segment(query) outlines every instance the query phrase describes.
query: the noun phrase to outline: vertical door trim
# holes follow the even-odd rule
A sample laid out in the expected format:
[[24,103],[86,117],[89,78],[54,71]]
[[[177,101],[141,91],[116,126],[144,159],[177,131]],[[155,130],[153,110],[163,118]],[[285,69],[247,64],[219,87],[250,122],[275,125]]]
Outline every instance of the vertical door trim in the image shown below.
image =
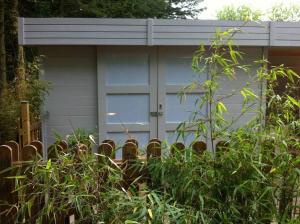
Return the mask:
[[[157,62],[157,77],[158,75],[157,81],[158,79],[157,88],[158,88],[157,92],[158,100],[157,105],[161,104],[163,106],[162,111],[157,111],[159,112],[163,112],[162,116],[159,116],[157,120],[158,133],[157,134],[159,139],[165,139],[166,137],[166,132],[165,128],[166,122],[166,104],[165,100],[166,94],[166,89],[164,71],[164,66],[163,64],[165,56],[163,47],[158,47]],[[159,109],[159,105],[158,108],[156,109]]]
[[150,47],[147,51],[149,54],[149,87],[150,91],[149,92],[150,101],[149,110],[150,108],[149,115],[149,125],[150,139],[153,138],[157,138],[158,134],[158,117],[154,117],[150,115],[150,112],[156,112],[158,109],[158,96],[157,98],[158,90],[158,80],[157,61],[158,63],[157,56],[157,47]]
[[97,115],[98,119],[98,130],[99,136],[98,138],[99,144],[105,139],[106,131],[105,118],[104,114],[106,113],[106,99],[105,94],[106,96],[105,89],[105,76],[104,72],[105,70],[105,66],[103,58],[105,47],[101,46],[97,46],[97,95],[98,111]]

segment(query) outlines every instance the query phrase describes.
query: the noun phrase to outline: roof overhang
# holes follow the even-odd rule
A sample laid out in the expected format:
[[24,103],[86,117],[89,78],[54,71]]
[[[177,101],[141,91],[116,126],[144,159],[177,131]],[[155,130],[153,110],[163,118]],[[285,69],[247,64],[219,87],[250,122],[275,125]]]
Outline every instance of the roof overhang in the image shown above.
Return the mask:
[[225,31],[231,28],[237,28],[241,30],[233,36],[234,43],[241,46],[300,46],[300,22],[253,22],[231,21],[205,20],[182,20],[160,19],[119,19],[97,18],[19,18],[19,44],[22,45],[136,45],[147,46],[176,45],[180,46],[187,45],[196,46],[200,44],[209,45],[213,39],[217,30]]

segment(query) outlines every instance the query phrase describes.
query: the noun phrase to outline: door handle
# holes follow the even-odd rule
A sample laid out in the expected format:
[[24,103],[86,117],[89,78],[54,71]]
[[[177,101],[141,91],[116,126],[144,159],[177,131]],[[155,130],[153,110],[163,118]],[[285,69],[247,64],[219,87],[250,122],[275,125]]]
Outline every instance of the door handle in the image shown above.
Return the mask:
[[163,114],[163,112],[150,112],[150,115],[154,117],[162,116]]

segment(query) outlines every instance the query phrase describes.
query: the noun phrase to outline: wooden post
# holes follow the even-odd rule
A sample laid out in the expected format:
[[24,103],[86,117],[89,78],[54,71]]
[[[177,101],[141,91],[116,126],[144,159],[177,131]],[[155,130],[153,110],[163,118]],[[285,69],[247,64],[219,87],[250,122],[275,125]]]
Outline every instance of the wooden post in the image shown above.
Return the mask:
[[[13,214],[11,212],[7,214],[8,213],[3,213],[10,208],[9,207],[9,206],[5,204],[5,202],[9,204],[13,203],[14,198],[12,192],[14,188],[14,184],[13,186],[14,181],[5,177],[10,176],[11,176],[11,171],[6,171],[8,172],[2,173],[0,175],[0,202],[1,200],[0,207],[0,223],[12,223],[12,220],[10,220]],[[5,145],[1,145],[0,148],[0,171],[2,171],[12,166],[13,158],[12,154],[12,150],[9,146]]]
[[21,153],[21,157],[22,161],[31,161],[36,159],[37,157],[38,151],[36,147],[32,145],[26,145],[26,146],[22,148]]
[[147,147],[147,161],[150,162],[148,161],[152,158],[161,159],[161,143],[159,142],[153,141],[149,143]]
[[125,189],[129,189],[128,188],[131,184],[139,175],[139,173],[136,164],[137,164],[138,154],[138,149],[136,144],[132,142],[126,142],[122,148],[122,170],[124,171],[123,176],[123,182],[124,182],[123,186]]
[[[161,154],[162,149],[161,145],[161,141],[157,139],[151,139],[147,147],[147,164],[146,168],[144,172],[144,179],[145,179],[148,186],[158,186],[162,183],[154,182],[152,182],[151,173],[149,170],[149,166],[150,168],[151,164],[155,164],[155,163],[160,161],[162,152]],[[140,189],[144,187],[142,185]]]
[[37,140],[35,140],[30,143],[30,144],[36,147],[37,151],[39,155],[39,156],[43,157],[44,151],[44,146],[42,142]]
[[[113,151],[113,147],[110,144],[106,143],[101,143],[98,148],[98,154],[104,155],[110,158],[114,159]],[[99,158],[101,161],[100,157]]]
[[30,121],[29,106],[29,102],[27,101],[21,101],[21,120],[22,138],[22,147],[26,146],[26,145],[30,144],[31,140],[30,131],[31,131],[30,126]]
[[196,155],[202,155],[207,149],[206,143],[202,141],[197,141],[195,142],[194,142],[192,146],[193,152]]
[[12,154],[13,162],[15,162],[19,161],[19,150],[20,152],[19,144],[17,142],[13,141],[10,141],[5,144],[8,146],[12,149]]

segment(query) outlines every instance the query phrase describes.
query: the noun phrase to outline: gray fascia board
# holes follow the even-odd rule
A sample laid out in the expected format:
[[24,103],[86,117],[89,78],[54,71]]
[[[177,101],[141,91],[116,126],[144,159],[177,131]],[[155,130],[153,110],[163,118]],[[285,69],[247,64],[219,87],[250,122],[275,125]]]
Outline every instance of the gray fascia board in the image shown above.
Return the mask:
[[219,29],[224,30],[236,27],[244,30],[233,38],[234,43],[244,46],[299,46],[300,42],[300,34],[298,41],[297,31],[300,27],[300,22],[254,22],[232,21],[206,20],[193,20],[151,19],[122,19],[100,18],[19,18],[18,40],[20,45],[132,45],[149,46],[170,45],[179,46],[188,45],[195,46],[200,44],[209,45],[215,31]]

